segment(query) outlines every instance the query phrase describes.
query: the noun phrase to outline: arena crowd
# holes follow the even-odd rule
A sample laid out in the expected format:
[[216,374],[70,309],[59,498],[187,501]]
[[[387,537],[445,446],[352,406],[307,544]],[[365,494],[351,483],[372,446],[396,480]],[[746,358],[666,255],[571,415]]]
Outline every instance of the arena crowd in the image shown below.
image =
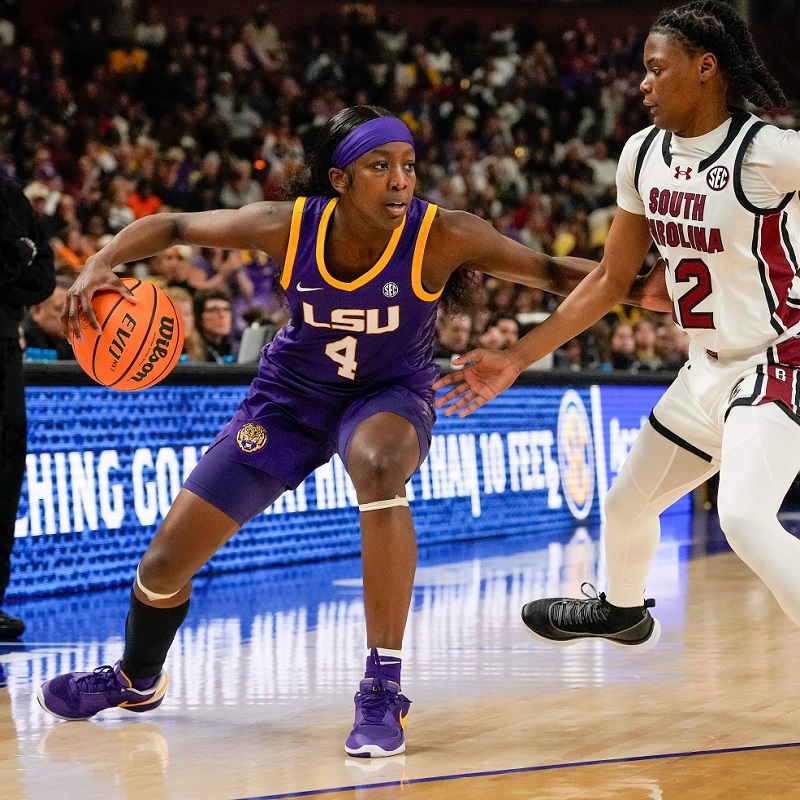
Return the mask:
[[[410,35],[396,15],[381,17],[370,4],[345,3],[290,41],[272,22],[268,5],[258,5],[245,23],[196,15],[163,19],[158,6],[111,3],[104,19],[75,10],[65,13],[59,44],[42,50],[24,39],[11,18],[0,20],[0,171],[20,183],[52,241],[61,278],[52,299],[30,310],[24,329],[27,345],[69,357],[54,310],[89,256],[134,219],[163,211],[235,208],[254,201],[283,198],[284,187],[301,173],[304,157],[319,127],[343,107],[355,104],[383,105],[406,121],[416,140],[419,195],[445,208],[468,210],[490,220],[501,233],[545,253],[599,259],[615,206],[615,160],[628,136],[649,124],[641,99],[643,33],[632,26],[604,42],[582,18],[556,38],[541,36],[534,26],[500,25],[489,33],[440,21],[421,38]],[[124,265],[125,273],[153,281],[169,290],[186,318],[188,360],[226,362],[235,359],[243,330],[250,325],[281,326],[285,312],[273,282],[277,265],[261,252],[218,251],[177,246],[144,263]],[[676,370],[686,359],[687,338],[668,317],[622,307],[552,355],[552,366],[569,369]],[[476,282],[463,312],[439,318],[436,358],[447,358],[477,345],[503,349],[552,311],[559,299],[532,289],[492,279]],[[787,110],[782,120],[795,124]]]

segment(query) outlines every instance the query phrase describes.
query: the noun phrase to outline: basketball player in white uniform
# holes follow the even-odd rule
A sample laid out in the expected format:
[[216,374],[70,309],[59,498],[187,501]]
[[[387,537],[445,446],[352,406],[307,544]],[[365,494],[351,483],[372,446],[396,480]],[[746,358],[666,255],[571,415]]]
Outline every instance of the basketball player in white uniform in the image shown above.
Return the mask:
[[644,54],[646,74],[640,86],[655,125],[633,136],[624,148],[617,175],[618,207],[602,261],[550,318],[505,353],[470,352],[454,363],[474,363],[438,382],[456,385],[438,400],[464,416],[510,385],[518,371],[577,334],[612,309],[635,275],[653,240],[667,264],[667,280],[677,322],[691,336],[690,359],[653,411],[605,501],[608,592],[582,600],[550,598],[528,603],[521,613],[532,635],[562,646],[595,636],[622,648],[647,649],[655,645],[661,628],[648,611],[655,601],[643,599],[649,570],[659,542],[659,513],[719,470],[718,506],[721,526],[732,548],[763,580],[787,615],[800,627],[800,542],[780,525],[776,514],[800,467],[800,384],[800,284],[797,255],[800,250],[800,134],[766,125],[753,115],[728,108],[726,99],[729,83],[759,107],[783,106],[786,99],[759,57],[745,23],[726,2],[701,0],[664,13],[651,28]]

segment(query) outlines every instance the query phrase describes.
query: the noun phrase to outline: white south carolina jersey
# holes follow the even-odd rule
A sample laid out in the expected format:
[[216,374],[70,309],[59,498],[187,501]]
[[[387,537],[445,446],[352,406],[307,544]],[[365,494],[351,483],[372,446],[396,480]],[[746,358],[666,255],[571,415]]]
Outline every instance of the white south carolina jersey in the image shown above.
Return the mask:
[[800,292],[796,247],[800,249],[800,203],[794,189],[800,188],[800,135],[795,131],[783,131],[739,110],[720,127],[700,137],[684,138],[652,127],[633,135],[624,148],[617,175],[618,205],[628,212],[645,215],[654,241],[667,264],[667,286],[673,301],[675,321],[691,336],[693,343],[711,352],[743,355],[774,348],[768,360],[800,365]]

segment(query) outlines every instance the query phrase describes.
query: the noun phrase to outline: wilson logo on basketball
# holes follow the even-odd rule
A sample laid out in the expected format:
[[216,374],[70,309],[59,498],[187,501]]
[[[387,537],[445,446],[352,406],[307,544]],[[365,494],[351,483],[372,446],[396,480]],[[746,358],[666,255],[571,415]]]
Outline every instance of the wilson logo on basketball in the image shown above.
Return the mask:
[[155,365],[162,359],[166,359],[170,354],[170,350],[169,346],[173,338],[175,326],[175,322],[174,318],[163,316],[160,320],[158,335],[146,362],[142,365],[140,370],[136,373],[130,376],[130,380],[140,382],[153,370]]
[[252,423],[247,423],[239,429],[237,436],[237,442],[241,450],[247,453],[255,452],[263,448],[267,441],[267,431],[260,425]]

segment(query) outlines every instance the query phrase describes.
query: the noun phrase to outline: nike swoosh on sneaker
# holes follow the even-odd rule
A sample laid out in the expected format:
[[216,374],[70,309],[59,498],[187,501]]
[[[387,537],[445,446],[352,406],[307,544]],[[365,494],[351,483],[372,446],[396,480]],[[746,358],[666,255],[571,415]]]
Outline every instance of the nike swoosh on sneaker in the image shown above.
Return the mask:
[[301,282],[297,282],[296,287],[297,291],[304,292],[321,291],[323,287],[305,287],[301,286]]
[[401,726],[401,728],[404,728],[405,724],[405,723],[410,712],[411,711],[406,711],[405,715],[403,715],[402,711],[401,711],[398,716],[399,716],[399,722]]

